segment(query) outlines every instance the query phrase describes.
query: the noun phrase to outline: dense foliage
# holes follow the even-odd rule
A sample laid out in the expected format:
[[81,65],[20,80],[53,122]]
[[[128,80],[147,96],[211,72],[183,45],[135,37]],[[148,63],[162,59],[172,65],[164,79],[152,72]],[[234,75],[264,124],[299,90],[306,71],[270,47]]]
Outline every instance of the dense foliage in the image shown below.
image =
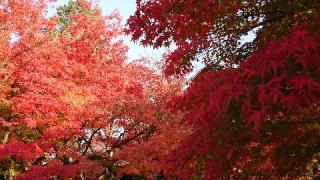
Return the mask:
[[[320,4],[319,0],[264,0],[250,1],[228,0],[137,0],[137,11],[129,18],[125,32],[120,24],[120,15],[116,12],[104,17],[99,9],[86,0],[71,1],[67,4],[58,8],[56,16],[49,18],[45,14],[53,0],[0,0],[0,179],[110,179],[131,177],[181,179],[312,179],[320,176],[320,31],[319,14]],[[128,48],[122,41],[124,32],[131,34],[133,40],[155,48],[171,46],[176,49],[164,55],[165,76],[150,69],[149,58],[128,63],[126,53]],[[205,66],[191,81],[186,90],[179,76],[183,76],[198,67],[192,67],[193,61],[201,61]]]
[[195,130],[192,135],[183,142],[170,158],[166,169],[167,175],[173,177],[177,176],[183,179],[199,178],[210,179],[220,178],[225,179],[270,178],[274,179],[283,178],[311,178],[319,175],[319,151],[320,143],[319,138],[320,62],[319,1],[307,0],[290,0],[286,1],[278,0],[269,1],[265,0],[251,1],[179,0],[153,0],[147,1],[137,0],[137,11],[128,21],[127,30],[132,36],[133,40],[138,40],[145,45],[150,45],[156,48],[174,43],[177,47],[174,51],[164,56],[167,63],[166,71],[167,75],[178,74],[184,74],[193,69],[192,62],[196,60],[201,61],[205,64],[205,68],[196,76],[184,95],[176,98],[172,104],[174,111],[185,112],[184,121],[192,124]]
[[126,62],[126,52],[127,48],[121,40],[123,33],[118,12],[103,17],[100,10],[91,6],[87,1],[70,2],[58,9],[58,16],[46,19],[46,12],[49,2],[29,0],[10,0],[1,2],[0,13],[0,55],[1,63],[0,120],[1,126],[0,135],[2,144],[0,146],[0,179],[10,179],[14,177],[18,179],[43,179],[84,178],[95,179],[102,178],[111,179],[123,173],[132,174],[138,174],[150,177],[160,173],[163,160],[185,134],[189,133],[187,128],[178,121],[181,115],[172,115],[166,108],[167,99],[174,96],[180,91],[180,81],[172,79],[167,79],[155,73],[145,66]]
[[[141,40],[140,42],[145,45],[151,45],[155,48],[162,46],[168,46],[173,43],[178,47],[166,58],[167,64],[167,73],[185,73],[191,70],[192,61],[197,60],[205,62],[209,68],[217,69],[237,66],[255,51],[261,49],[266,42],[276,39],[286,34],[290,33],[293,27],[299,24],[308,24],[317,30],[317,24],[319,1],[315,0],[288,0],[288,1],[276,0],[272,1],[264,0],[251,1],[225,0],[220,1],[212,0],[137,0],[137,10],[134,15],[129,18],[127,25],[128,27],[127,32],[132,34],[132,40]],[[255,30],[256,38],[252,41],[247,42],[244,37]]]

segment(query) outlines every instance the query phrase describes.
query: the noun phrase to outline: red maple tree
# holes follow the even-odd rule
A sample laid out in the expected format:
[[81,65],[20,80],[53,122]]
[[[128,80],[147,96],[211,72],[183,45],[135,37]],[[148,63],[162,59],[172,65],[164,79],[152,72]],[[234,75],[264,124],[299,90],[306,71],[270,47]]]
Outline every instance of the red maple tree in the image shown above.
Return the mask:
[[119,14],[115,12],[106,17],[102,16],[100,9],[92,7],[89,2],[80,0],[66,5],[58,9],[58,16],[47,19],[44,13],[50,1],[16,0],[1,2],[0,18],[1,22],[0,52],[1,62],[1,125],[0,166],[2,178],[33,179],[64,178],[107,178],[124,173],[133,173],[141,175],[153,176],[161,171],[160,166],[165,157],[176,145],[179,139],[189,132],[188,130],[177,130],[171,138],[168,133],[179,126],[180,115],[172,115],[166,107],[167,100],[180,92],[180,81],[167,79],[144,66],[134,63],[126,63],[126,54],[127,48],[121,39],[124,31],[121,27]]
[[[172,177],[179,177],[184,179],[197,178],[203,179],[230,178],[242,179],[253,178],[295,178],[307,176],[314,177],[318,175],[319,135],[318,131],[319,123],[319,62],[319,24],[317,20],[319,16],[319,2],[298,0],[286,1],[223,1],[205,0],[201,1],[185,0],[180,1],[158,0],[142,1],[138,0],[136,13],[128,19],[127,32],[132,35],[132,39],[153,47],[166,46],[175,43],[176,49],[164,57],[167,63],[166,74],[184,74],[193,69],[192,62],[197,60],[205,63],[205,68],[196,76],[184,95],[176,98],[172,108],[185,113],[184,121],[193,125],[195,130],[193,134],[182,143],[172,156],[167,167],[167,176]],[[244,40],[248,33],[253,33],[253,40],[248,42]]]

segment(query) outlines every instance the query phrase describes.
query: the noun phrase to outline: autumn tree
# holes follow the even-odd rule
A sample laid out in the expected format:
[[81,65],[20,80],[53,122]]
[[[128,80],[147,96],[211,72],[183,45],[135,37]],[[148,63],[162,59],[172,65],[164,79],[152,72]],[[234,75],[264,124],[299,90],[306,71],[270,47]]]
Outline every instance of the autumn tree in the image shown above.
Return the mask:
[[166,108],[168,97],[173,97],[181,90],[179,81],[166,79],[150,70],[148,67],[133,63],[126,63],[126,52],[127,48],[121,39],[123,31],[120,25],[120,18],[118,13],[113,13],[103,18],[100,9],[92,7],[90,3],[82,0],[71,2],[58,9],[58,16],[48,19],[44,16],[49,2],[28,0],[24,1],[9,0],[1,2],[1,78],[1,134],[2,143],[0,147],[0,173],[3,179],[10,179],[14,177],[22,179],[75,178],[114,178],[115,174],[130,173],[152,176],[161,171],[160,166],[165,157],[182,137],[190,131],[183,129],[174,132],[175,136],[171,138],[168,133],[181,125],[177,120],[181,115],[172,115]]
[[[46,151],[52,148],[46,142],[56,138],[61,133],[61,129],[70,129],[64,133],[66,137],[73,136],[77,129],[77,124],[72,117],[72,113],[66,108],[66,104],[59,100],[59,96],[66,91],[64,81],[57,81],[58,78],[66,75],[64,65],[66,59],[59,48],[44,31],[44,27],[50,28],[50,21],[45,21],[43,11],[46,6],[44,2],[22,1],[3,1],[1,11],[1,70],[1,98],[1,123],[2,127],[1,132],[2,143],[1,148],[1,174],[2,178],[9,179],[16,175],[20,171],[27,170],[29,165]],[[64,116],[70,116],[70,121],[64,121]]]
[[[213,179],[220,178],[282,178],[317,177],[319,173],[319,87],[319,42],[319,1],[294,0],[290,1],[217,1],[209,0],[197,1],[187,0],[179,1],[157,0],[143,1],[138,0],[136,13],[128,19],[127,32],[132,35],[132,39],[156,48],[175,44],[177,49],[165,56],[167,75],[175,74],[182,75],[194,69],[191,65],[193,61],[202,61],[206,67],[199,73],[183,96],[177,97],[172,106],[173,110],[185,112],[184,121],[193,125],[195,129],[194,133],[174,151],[167,168],[167,175],[172,177]],[[252,34],[253,40],[246,40],[248,32]]]

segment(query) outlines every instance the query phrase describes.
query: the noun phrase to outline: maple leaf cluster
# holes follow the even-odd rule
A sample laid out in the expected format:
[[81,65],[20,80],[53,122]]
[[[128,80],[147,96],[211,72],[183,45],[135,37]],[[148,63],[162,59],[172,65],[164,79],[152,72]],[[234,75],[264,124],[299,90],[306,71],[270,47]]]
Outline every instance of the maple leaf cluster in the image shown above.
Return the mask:
[[[176,49],[165,57],[167,65],[166,70],[166,74],[184,74],[189,72],[193,69],[192,65],[192,61],[200,61],[205,63],[208,68],[218,69],[237,66],[241,62],[245,60],[255,51],[262,48],[265,43],[289,33],[295,25],[306,23],[316,28],[317,24],[317,10],[319,6],[319,1],[296,0],[271,2],[263,0],[255,1],[239,1],[233,0],[227,1],[205,0],[198,1],[186,0],[137,0],[137,9],[134,15],[130,17],[127,23],[127,33],[131,34],[134,41],[139,41],[144,45],[149,45],[155,47],[175,45]],[[247,41],[245,37],[253,32],[258,36],[252,41]]]
[[[265,50],[252,56],[248,60],[241,64],[239,68],[222,70],[215,72],[210,71],[199,74],[185,95],[178,99],[175,106],[188,112],[185,117],[185,121],[197,125],[197,130],[187,144],[180,147],[182,152],[177,153],[173,162],[179,164],[185,161],[186,155],[203,160],[194,163],[200,163],[208,169],[206,177],[226,177],[230,176],[239,177],[253,176],[264,177],[285,175],[294,176],[303,173],[304,167],[318,151],[316,147],[318,146],[318,137],[316,128],[318,123],[320,90],[319,73],[319,34],[310,34],[303,28],[297,28],[291,35],[268,44]],[[287,162],[291,162],[289,167],[285,167]],[[293,171],[293,167],[298,169]],[[194,150],[189,152],[190,148]]]

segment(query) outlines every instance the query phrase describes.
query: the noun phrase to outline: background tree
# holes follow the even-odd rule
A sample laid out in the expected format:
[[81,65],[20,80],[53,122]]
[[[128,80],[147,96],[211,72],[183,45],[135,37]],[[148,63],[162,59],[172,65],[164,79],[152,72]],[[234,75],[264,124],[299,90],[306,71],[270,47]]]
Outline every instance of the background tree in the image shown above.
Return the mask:
[[[167,46],[173,43],[178,47],[165,57],[167,64],[167,74],[184,74],[192,70],[191,63],[195,60],[202,60],[206,67],[197,76],[184,95],[177,98],[172,108],[186,113],[183,121],[193,124],[195,132],[173,153],[166,175],[173,176],[213,179],[218,178],[247,178],[251,177],[262,178],[297,178],[307,175],[315,177],[319,174],[318,164],[319,144],[318,138],[319,114],[319,25],[317,19],[319,15],[319,2],[298,0],[288,1],[191,1],[169,1],[165,0],[143,1],[138,0],[137,5],[137,11],[130,18],[127,25],[127,32],[132,35],[133,40],[138,40],[145,45],[151,45],[156,48],[160,46]],[[252,41],[246,42],[242,39],[250,32],[254,32],[254,37]]]
[[[152,176],[160,171],[159,167],[164,157],[188,131],[183,129],[175,132],[176,136],[172,137],[166,135],[179,125],[176,121],[180,116],[173,115],[165,108],[167,98],[179,93],[180,85],[179,81],[167,80],[156,74],[148,68],[134,63],[127,64],[125,55],[127,48],[121,40],[122,31],[119,14],[115,13],[103,18],[100,9],[94,8],[86,1],[75,1],[58,9],[58,16],[50,19],[45,19],[45,12],[48,2],[27,0],[23,2],[12,0],[2,2],[1,15],[1,57],[2,61],[1,72],[2,79],[1,84],[1,133],[2,143],[0,147],[1,169],[0,173],[5,180],[16,176],[20,179],[73,178],[111,178],[117,173],[129,173],[146,174]],[[140,146],[153,154],[146,158],[146,154],[135,150]],[[155,141],[164,149],[156,150]],[[144,163],[145,167],[137,165],[138,161]],[[118,168],[126,168],[120,172]]]

